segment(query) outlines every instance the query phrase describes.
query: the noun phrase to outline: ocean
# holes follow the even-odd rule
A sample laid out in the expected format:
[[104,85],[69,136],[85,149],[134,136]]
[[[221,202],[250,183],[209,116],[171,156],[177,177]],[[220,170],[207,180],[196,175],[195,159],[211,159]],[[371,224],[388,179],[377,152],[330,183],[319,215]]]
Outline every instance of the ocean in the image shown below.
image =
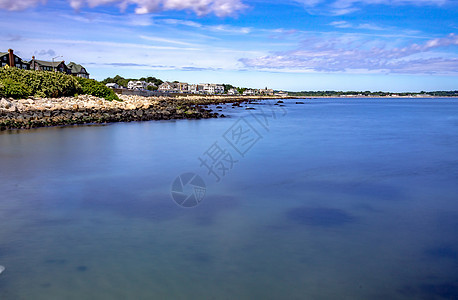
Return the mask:
[[0,299],[399,299],[458,299],[458,101],[454,99],[316,99],[269,101],[217,108],[228,117],[215,119],[138,122],[87,126],[74,126],[0,132],[0,265],[6,268],[0,275]]

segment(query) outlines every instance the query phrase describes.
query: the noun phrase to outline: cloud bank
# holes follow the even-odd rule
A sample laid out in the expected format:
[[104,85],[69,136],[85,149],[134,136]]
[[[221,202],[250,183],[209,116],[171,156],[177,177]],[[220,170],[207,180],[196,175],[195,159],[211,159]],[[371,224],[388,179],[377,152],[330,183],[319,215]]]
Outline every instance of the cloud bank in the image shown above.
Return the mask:
[[[421,44],[414,43],[401,48],[374,47],[367,49],[360,45],[337,38],[325,42],[319,41],[307,41],[307,45],[295,50],[278,53],[256,58],[244,58],[240,60],[245,67],[254,69],[310,71],[335,72],[382,72],[412,74],[445,74],[458,73],[458,59],[455,54],[449,56],[446,51],[448,47],[458,47],[458,36],[453,33],[443,38],[433,39]],[[433,50],[441,50],[438,54]]]
[[431,5],[440,6],[448,3],[455,0],[337,0],[333,1],[321,0],[294,0],[294,1],[303,5],[313,13],[321,13],[335,15],[343,15],[348,14],[354,12],[358,10],[363,6],[370,5],[389,5],[393,6],[402,5],[409,5],[420,6]]
[[0,9],[3,9],[13,11],[18,11],[27,9],[31,7],[33,7],[39,4],[43,4],[47,1],[43,0],[0,0]]
[[[123,10],[124,10],[131,5],[135,6],[135,12],[138,14],[145,14],[159,11],[180,10],[192,11],[200,16],[211,14],[221,17],[233,15],[245,9],[247,6],[239,0],[68,0],[71,7],[78,10],[86,6],[93,8],[94,7],[105,5],[118,5]],[[45,4],[47,0],[0,0],[0,9],[3,9],[13,11],[24,10],[38,5],[39,4]]]

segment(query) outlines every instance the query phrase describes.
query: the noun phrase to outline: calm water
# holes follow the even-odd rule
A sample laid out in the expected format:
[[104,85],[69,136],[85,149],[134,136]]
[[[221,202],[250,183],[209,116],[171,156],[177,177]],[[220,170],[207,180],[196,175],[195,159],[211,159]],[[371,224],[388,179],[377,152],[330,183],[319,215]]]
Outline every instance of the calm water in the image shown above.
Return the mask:
[[[44,129],[0,133],[0,264],[7,268],[0,276],[0,299],[350,299],[458,299],[458,101],[450,99],[408,100],[327,99],[306,101],[302,106],[289,99],[285,106],[252,105],[256,110],[224,108],[230,118],[213,120],[148,122]],[[172,181],[183,172],[195,172],[203,178],[207,187],[206,195],[199,207],[183,209],[174,203],[170,193]],[[225,151],[225,172],[218,181],[198,160],[216,156],[215,145]],[[246,135],[234,141],[239,128]],[[263,118],[275,111],[275,118]]]

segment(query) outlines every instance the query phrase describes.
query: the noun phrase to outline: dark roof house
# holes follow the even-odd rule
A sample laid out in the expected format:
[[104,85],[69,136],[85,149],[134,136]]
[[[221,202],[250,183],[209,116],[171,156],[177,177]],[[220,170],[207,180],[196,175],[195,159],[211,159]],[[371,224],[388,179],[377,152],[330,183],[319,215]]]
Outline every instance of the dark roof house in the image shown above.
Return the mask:
[[75,76],[85,78],[89,78],[89,74],[85,68],[81,65],[77,64],[73,62],[70,62],[67,66],[69,69],[72,75]]
[[8,52],[0,52],[0,65],[1,67],[5,67],[6,65],[23,69],[27,70],[30,69],[30,64],[26,61],[22,60],[21,58],[14,54],[12,49],[8,49]]
[[38,60],[35,59],[35,56],[33,56],[31,61],[30,62],[30,69],[40,71],[58,71],[66,74],[70,74],[70,69],[66,66],[64,61],[57,61],[53,62]]

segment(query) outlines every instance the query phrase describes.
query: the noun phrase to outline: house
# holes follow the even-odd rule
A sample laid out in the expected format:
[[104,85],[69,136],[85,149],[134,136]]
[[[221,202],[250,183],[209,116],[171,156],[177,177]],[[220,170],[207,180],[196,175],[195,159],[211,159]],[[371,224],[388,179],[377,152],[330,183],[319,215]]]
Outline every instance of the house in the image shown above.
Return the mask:
[[230,95],[238,95],[239,93],[237,89],[233,88],[229,89],[229,90],[227,94]]
[[288,93],[283,91],[278,91],[280,92],[275,93],[275,96],[286,97],[288,96]]
[[117,89],[122,88],[116,83],[107,83],[106,85],[108,88]]
[[223,94],[224,92],[224,87],[223,85],[213,84],[200,84],[201,88],[202,87],[199,91],[205,94],[211,94],[209,95],[219,94]]
[[71,74],[71,70],[65,65],[65,61],[57,61],[53,62],[38,60],[35,59],[35,56],[32,56],[32,60],[30,62],[30,68],[31,70],[42,71],[58,71],[67,74]]
[[162,83],[158,88],[159,91],[162,92],[171,92],[173,89],[172,84],[170,82],[166,81]]
[[161,92],[176,93],[180,92],[180,83],[176,82],[170,82],[166,81],[161,84],[158,89]]
[[197,94],[198,92],[198,85],[196,84],[189,84],[188,87],[188,92],[193,94]]
[[274,95],[274,91],[273,89],[269,89],[266,87],[265,89],[261,89],[259,90],[259,94],[263,95],[267,95],[271,96]]
[[8,48],[8,52],[0,52],[0,63],[1,67],[10,66],[22,69],[29,70],[30,68],[30,64],[26,61],[22,60],[21,58],[14,54],[13,50]]
[[256,95],[258,94],[258,90],[250,89],[248,89],[244,91],[243,94],[244,95],[250,95],[248,96]]
[[184,93],[188,93],[188,85],[189,87],[188,83],[184,83],[180,82],[181,83],[177,83],[179,92]]
[[90,75],[87,71],[82,65],[74,63],[75,62],[70,62],[67,66],[70,71],[70,74],[74,76],[85,78],[89,79],[89,75]]
[[127,89],[134,89],[143,90],[147,89],[148,84],[144,81],[130,81],[129,80]]

